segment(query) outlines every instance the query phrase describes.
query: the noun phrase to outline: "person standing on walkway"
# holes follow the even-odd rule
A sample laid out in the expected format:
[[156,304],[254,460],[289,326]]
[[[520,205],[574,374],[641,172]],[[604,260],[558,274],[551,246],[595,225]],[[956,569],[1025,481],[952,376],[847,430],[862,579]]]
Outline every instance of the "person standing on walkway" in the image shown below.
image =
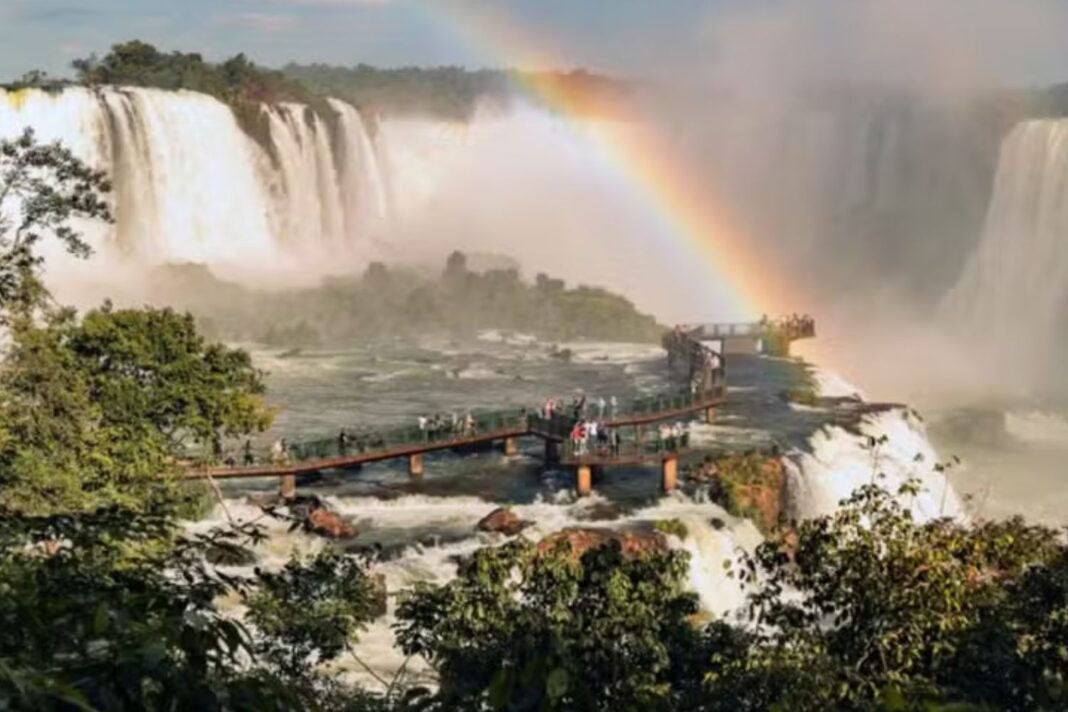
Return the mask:
[[254,465],[254,459],[251,440],[246,438],[243,448],[243,463],[245,467]]
[[418,416],[418,425],[423,441],[425,442],[429,440],[428,426],[428,422],[426,416]]
[[603,396],[599,396],[597,401],[598,419],[603,420],[605,416],[606,408],[607,404]]
[[609,400],[610,412],[610,416],[613,420],[617,418],[618,412],[618,401],[616,396],[612,395]]
[[349,438],[343,428],[339,433],[337,444],[338,446],[338,452],[340,457],[346,457],[348,453]]
[[271,451],[271,460],[274,465],[280,465],[284,464],[285,456],[285,439],[278,439],[272,444]]

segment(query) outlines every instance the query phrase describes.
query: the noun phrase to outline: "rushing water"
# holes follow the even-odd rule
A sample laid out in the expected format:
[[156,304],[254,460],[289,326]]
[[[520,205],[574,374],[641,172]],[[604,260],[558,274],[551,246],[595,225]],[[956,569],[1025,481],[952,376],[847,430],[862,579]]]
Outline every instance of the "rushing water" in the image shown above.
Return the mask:
[[[642,527],[667,517],[681,520],[690,532],[684,540],[672,539],[670,544],[691,553],[690,581],[708,615],[728,615],[743,603],[744,592],[724,574],[723,561],[758,543],[761,537],[751,522],[733,518],[709,500],[703,486],[683,481],[680,491],[663,497],[657,467],[627,467],[610,470],[594,484],[594,496],[576,500],[573,473],[544,468],[540,441],[522,440],[519,456],[506,457],[498,451],[465,455],[438,453],[426,457],[426,475],[415,483],[408,478],[405,461],[367,465],[357,472],[334,473],[307,487],[352,521],[359,535],[341,547],[380,547],[383,559],[375,566],[393,593],[420,581],[445,582],[455,574],[455,559],[502,538],[474,530],[478,520],[500,505],[512,506],[519,516],[536,524],[521,535],[535,539],[568,526]],[[659,346],[584,342],[556,345],[574,350],[570,364],[552,357],[553,346],[521,335],[487,332],[476,342],[426,341],[418,344],[394,342],[282,358],[276,352],[254,351],[255,360],[269,370],[270,396],[283,408],[275,431],[265,438],[327,436],[343,425],[352,428],[412,423],[421,414],[510,406],[536,406],[549,396],[568,398],[581,389],[593,397],[615,395],[621,399],[668,388],[666,359]],[[798,382],[803,367],[793,361],[741,356],[729,360],[730,394],[714,425],[692,424],[693,439],[702,453],[778,447],[788,460],[790,513],[807,516],[826,512],[842,497],[872,478],[873,454],[862,446],[868,435],[891,439],[876,463],[891,488],[909,476],[919,476],[928,490],[910,504],[919,517],[962,514],[959,501],[932,467],[937,460],[918,421],[899,409],[872,411],[848,395],[853,390],[824,373],[818,376],[829,398],[818,409],[789,405],[781,393]],[[391,598],[389,612],[362,634],[359,651],[380,675],[389,676],[404,662],[391,633],[395,602]],[[307,553],[320,549],[325,542],[275,523],[270,538],[258,552],[260,566],[280,566],[293,551]],[[261,514],[255,503],[275,494],[277,481],[230,482],[226,486],[227,508],[234,517],[255,518]],[[194,526],[205,527],[222,520],[222,511]],[[411,661],[408,667],[420,676],[427,670],[420,661]],[[372,685],[370,678],[354,668],[348,671]]]

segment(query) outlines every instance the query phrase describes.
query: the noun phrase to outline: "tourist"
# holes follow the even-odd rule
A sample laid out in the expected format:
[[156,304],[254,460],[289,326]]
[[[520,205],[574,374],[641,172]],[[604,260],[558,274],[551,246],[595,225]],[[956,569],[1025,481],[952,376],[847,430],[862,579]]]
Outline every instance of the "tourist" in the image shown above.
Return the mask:
[[285,448],[286,444],[284,439],[278,439],[272,444],[271,451],[271,460],[274,465],[280,465],[284,464],[285,458]]
[[250,439],[246,439],[243,448],[243,462],[244,466],[252,466],[255,462],[253,454],[252,444]]
[[612,455],[616,457],[620,456],[621,452],[622,438],[621,431],[617,428],[613,428],[611,431],[611,443]]
[[464,422],[464,432],[467,437],[474,437],[476,430],[476,425],[475,420],[472,414],[469,411],[466,415]]
[[418,425],[421,435],[421,439],[425,442],[429,440],[428,419],[424,416],[418,416]]
[[602,420],[604,419],[606,410],[607,404],[603,396],[600,396],[597,401],[598,418]]
[[337,442],[338,448],[338,453],[340,457],[346,457],[348,454],[349,439],[343,428],[339,433]]

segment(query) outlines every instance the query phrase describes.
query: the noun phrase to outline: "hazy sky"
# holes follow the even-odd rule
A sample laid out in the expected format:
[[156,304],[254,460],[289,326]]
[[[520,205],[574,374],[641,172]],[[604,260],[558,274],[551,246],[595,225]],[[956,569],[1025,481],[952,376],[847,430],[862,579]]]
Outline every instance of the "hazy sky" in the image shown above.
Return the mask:
[[[675,0],[0,0],[0,78],[13,78],[34,67],[63,75],[72,58],[105,52],[115,42],[139,37],[162,48],[201,52],[213,60],[243,51],[261,64],[276,66],[291,60],[349,65],[361,62],[388,66],[454,64],[481,66],[502,62],[473,48],[468,39],[441,20],[450,4],[487,5],[504,10],[518,23],[559,46],[558,64],[656,76],[681,67],[700,68],[718,59],[725,36],[742,35],[755,58],[769,57],[779,65],[792,65],[798,51],[815,55],[810,61],[850,64],[855,56],[868,51],[870,35],[888,24],[898,26],[886,35],[896,51],[889,54],[889,67],[905,56],[913,42],[929,47],[964,46],[969,56],[985,56],[990,45],[1010,43],[994,68],[1012,81],[1039,82],[1068,77],[1068,18],[1057,8],[1064,0]],[[805,31],[800,41],[780,41],[783,25]],[[849,55],[826,54],[824,48],[847,47]],[[918,12],[897,11],[912,6]]]
[[[198,51],[213,59],[244,51],[261,64],[280,65],[292,60],[350,65],[361,62],[383,65],[487,64],[487,58],[440,19],[451,0],[80,0],[0,0],[0,76],[9,78],[35,67],[62,74],[72,58],[102,52],[117,41],[139,37],[163,48]],[[674,60],[700,45],[703,19],[717,8],[766,2],[762,0],[457,0],[468,4],[484,2],[504,8],[518,21],[567,48],[563,61],[573,65],[634,68],[665,59],[669,49]]]

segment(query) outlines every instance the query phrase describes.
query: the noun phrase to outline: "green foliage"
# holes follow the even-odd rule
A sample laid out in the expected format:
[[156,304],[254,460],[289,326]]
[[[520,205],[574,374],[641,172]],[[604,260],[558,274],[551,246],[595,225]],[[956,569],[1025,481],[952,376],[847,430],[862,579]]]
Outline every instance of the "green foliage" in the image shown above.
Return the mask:
[[184,455],[186,441],[204,444],[266,428],[272,415],[262,399],[262,374],[253,368],[247,353],[204,341],[196,332],[192,318],[169,310],[115,310],[107,305],[78,321],[70,310],[53,313],[42,326],[20,319],[11,330],[0,378],[0,505],[30,514],[90,510],[116,503],[131,507],[150,507],[162,499],[182,499],[197,494],[178,483],[175,462]]
[[454,253],[443,272],[435,277],[372,263],[360,279],[332,279],[319,288],[279,293],[255,293],[217,280],[205,270],[187,267],[163,268],[157,277],[158,299],[179,304],[211,322],[214,329],[232,340],[266,340],[272,347],[287,348],[349,343],[354,340],[409,335],[444,334],[471,337],[481,329],[494,328],[532,333],[548,341],[591,339],[627,341],[653,341],[659,339],[664,329],[653,317],[640,313],[630,301],[602,289],[586,287],[567,289],[562,282],[539,274],[533,286],[523,281],[514,269],[495,269],[480,273],[469,270],[463,253]]
[[161,549],[157,543],[173,537],[173,521],[168,513],[137,514],[115,508],[84,515],[31,518],[8,512],[0,521],[0,707],[20,709],[219,709],[222,704],[260,706],[264,709],[284,709],[293,694],[253,668],[245,669],[237,662],[249,648],[249,636],[239,623],[219,615],[212,601],[238,584],[203,568],[200,550],[210,540],[235,540],[240,534],[232,532],[179,541]]
[[198,53],[162,52],[150,44],[137,40],[114,45],[104,58],[92,57],[72,61],[78,81],[89,86],[105,84],[142,86],[170,90],[184,89],[208,94],[231,106],[239,123],[247,133],[266,147],[270,148],[265,120],[260,105],[290,101],[302,103],[325,118],[333,117],[334,113],[323,98],[280,72],[257,66],[241,53],[219,64],[207,62]]
[[540,102],[537,92],[528,92],[525,87],[551,85],[556,92],[566,93],[575,109],[595,111],[634,92],[635,86],[625,81],[580,70],[569,72],[537,72],[487,69],[467,70],[461,67],[418,68],[412,67],[384,69],[362,64],[349,68],[318,64],[308,65],[289,64],[282,70],[287,76],[324,95],[337,97],[380,114],[431,116],[460,121],[469,120],[482,102],[506,105],[518,98]]
[[697,609],[695,596],[682,590],[687,565],[686,554],[673,552],[624,558],[617,541],[589,551],[577,563],[566,548],[544,553],[522,539],[500,547],[480,550],[460,565],[457,579],[443,586],[420,585],[403,599],[398,610],[398,640],[406,653],[424,655],[440,674],[440,690],[430,699],[434,709],[645,709],[661,704],[668,698],[676,655],[697,639],[688,619]]
[[[735,643],[728,654],[716,651],[708,678],[710,687],[733,702],[722,709],[872,709],[888,697],[904,701],[900,709],[914,709],[929,703],[963,703],[1000,709],[1062,708],[1065,703],[1063,618],[1068,610],[1068,591],[1064,586],[1064,547],[1054,532],[1015,521],[966,527],[946,520],[917,525],[891,494],[872,484],[859,490],[835,515],[803,522],[792,539],[771,540],[743,559],[737,576],[758,588],[750,599],[749,616],[757,627],[745,633],[715,627],[709,632],[717,646],[727,638]],[[1060,641],[1058,653],[1046,645],[1049,632]],[[1020,587],[1043,591],[1034,599],[1020,593]],[[910,484],[899,495],[908,496],[916,491]]]
[[256,649],[285,676],[300,677],[309,673],[308,661],[312,659],[319,663],[331,662],[348,650],[365,623],[374,618],[376,590],[361,561],[327,549],[308,563],[293,559],[278,573],[259,572],[259,586],[246,598],[249,620],[265,636]]
[[681,520],[673,519],[658,520],[653,524],[653,528],[657,531],[665,534],[674,536],[680,539],[686,539],[689,534],[688,528]]
[[58,143],[40,144],[31,129],[27,129],[16,140],[0,139],[0,308],[5,319],[10,319],[12,310],[26,315],[41,304],[44,294],[37,275],[42,261],[36,250],[42,240],[49,238],[59,241],[67,252],[80,257],[87,257],[91,249],[71,223],[76,219],[112,220],[105,198],[111,187],[104,174],[90,168]]

